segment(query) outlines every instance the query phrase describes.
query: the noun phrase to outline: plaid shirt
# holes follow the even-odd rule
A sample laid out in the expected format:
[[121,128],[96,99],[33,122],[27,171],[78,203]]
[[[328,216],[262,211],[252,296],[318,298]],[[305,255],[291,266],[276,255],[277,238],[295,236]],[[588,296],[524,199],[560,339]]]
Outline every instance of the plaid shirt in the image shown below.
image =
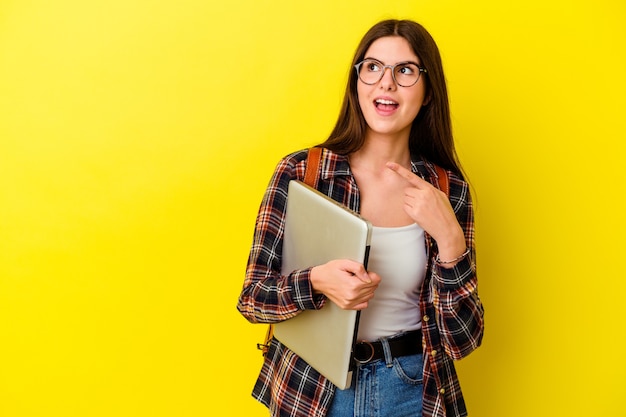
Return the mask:
[[[464,231],[470,254],[451,269],[440,268],[433,261],[437,253],[436,242],[427,235],[426,243],[429,262],[425,279],[420,292],[420,313],[422,323],[424,363],[423,417],[458,417],[467,415],[466,409],[453,361],[465,357],[481,344],[483,332],[483,308],[478,296],[475,262],[473,211],[468,184],[449,171],[450,201],[458,220]],[[259,211],[243,289],[238,302],[238,309],[251,323],[273,323],[288,319],[306,309],[319,309],[324,305],[326,297],[314,294],[309,279],[310,269],[294,271],[285,277],[280,275],[283,231],[288,185],[291,179],[304,179],[307,151],[303,150],[289,155],[280,161],[265,194]],[[252,395],[269,408],[272,416],[325,416],[336,387],[276,339],[272,339]],[[324,148],[318,190],[357,212],[360,208],[359,191],[346,158]],[[437,186],[437,177],[433,164],[418,158],[412,162],[412,171]]]

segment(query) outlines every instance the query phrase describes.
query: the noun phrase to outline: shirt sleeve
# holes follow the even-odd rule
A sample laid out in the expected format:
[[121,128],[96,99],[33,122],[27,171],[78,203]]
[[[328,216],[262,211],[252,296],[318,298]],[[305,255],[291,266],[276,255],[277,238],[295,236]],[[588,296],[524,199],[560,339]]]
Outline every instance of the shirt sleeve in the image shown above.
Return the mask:
[[293,271],[286,275],[281,275],[281,259],[288,185],[291,180],[303,177],[305,162],[292,155],[279,162],[263,197],[256,221],[253,241],[248,261],[243,288],[239,298],[237,308],[245,318],[254,323],[274,323],[288,319],[307,309],[320,309],[323,305],[326,298],[322,295],[314,294],[310,281],[310,268]]
[[466,356],[478,347],[482,342],[484,327],[484,310],[478,292],[475,255],[474,223],[472,202],[468,184],[457,177],[451,175],[450,182],[450,200],[460,225],[464,231],[467,247],[471,249],[469,254],[452,268],[443,268],[433,263],[431,281],[433,298],[438,324],[440,330],[442,343],[447,354],[454,359],[460,359]]

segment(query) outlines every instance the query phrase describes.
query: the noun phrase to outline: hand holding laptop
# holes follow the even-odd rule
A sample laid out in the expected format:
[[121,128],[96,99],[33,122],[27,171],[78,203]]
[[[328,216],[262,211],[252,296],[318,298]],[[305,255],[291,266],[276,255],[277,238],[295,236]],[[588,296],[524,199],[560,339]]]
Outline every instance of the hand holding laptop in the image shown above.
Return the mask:
[[346,259],[339,259],[330,261],[326,263],[312,268],[310,278],[312,286],[315,292],[323,294],[331,300],[341,308],[347,310],[361,310],[367,307],[369,301],[374,295],[374,293],[380,282],[380,276],[373,272],[368,272],[362,264],[358,262]]

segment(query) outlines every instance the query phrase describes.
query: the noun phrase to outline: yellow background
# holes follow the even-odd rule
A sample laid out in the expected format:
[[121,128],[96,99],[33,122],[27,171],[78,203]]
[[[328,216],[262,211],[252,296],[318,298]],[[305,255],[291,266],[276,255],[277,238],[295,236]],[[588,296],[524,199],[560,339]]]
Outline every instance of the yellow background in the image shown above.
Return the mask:
[[0,417],[267,415],[249,395],[262,360],[255,348],[266,328],[248,324],[235,310],[260,197],[277,160],[284,154],[323,141],[336,119],[353,50],[366,29],[381,18],[402,17],[418,20],[430,30],[443,52],[459,153],[475,190],[480,291],[487,310],[484,346],[458,366],[471,415],[481,417],[626,415],[622,404],[626,377],[624,240],[626,49],[626,5],[623,0],[506,2],[498,1],[280,1],[4,0],[0,3]]

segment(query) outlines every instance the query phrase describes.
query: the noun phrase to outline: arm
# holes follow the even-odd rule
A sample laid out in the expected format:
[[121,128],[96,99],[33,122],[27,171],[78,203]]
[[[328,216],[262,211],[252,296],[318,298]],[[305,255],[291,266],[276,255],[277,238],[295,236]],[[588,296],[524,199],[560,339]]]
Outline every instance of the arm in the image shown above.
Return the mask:
[[473,208],[468,184],[456,177],[452,176],[450,187],[450,201],[458,222],[463,231],[466,247],[470,249],[469,254],[451,267],[447,268],[434,264],[431,271],[431,289],[443,346],[447,354],[454,359],[460,359],[466,356],[481,345],[484,328],[484,312],[482,304],[478,295],[475,256],[474,225]]
[[320,309],[329,298],[342,309],[361,309],[366,308],[380,281],[380,277],[375,273],[366,271],[362,263],[346,259],[336,259],[323,264],[281,275],[281,262],[285,214],[288,186],[291,179],[300,179],[304,176],[305,166],[303,152],[286,158],[279,163],[264,196],[257,218],[253,243],[248,262],[244,287],[240,296],[238,306],[239,311],[251,322],[273,323],[288,319],[307,309]]
[[[432,261],[430,272],[430,296],[435,307],[437,323],[445,351],[452,359],[459,359],[469,354],[481,344],[484,326],[482,305],[478,296],[476,275],[473,208],[468,184],[456,175],[450,175],[450,197],[408,170],[394,163],[389,163],[388,167],[407,180],[407,187],[405,191],[405,211],[436,241],[441,259],[454,261],[439,265]],[[462,256],[466,249],[470,249],[466,256]]]
[[283,231],[288,185],[290,180],[297,179],[297,168],[304,170],[304,163],[297,167],[298,161],[295,157],[287,157],[279,162],[265,193],[257,216],[253,241],[248,261],[243,289],[239,298],[237,308],[250,322],[270,323],[284,320],[292,317],[304,309],[317,309],[323,306],[326,297],[320,294],[314,294],[310,280],[310,269],[294,271],[287,275],[281,275],[281,262]]

